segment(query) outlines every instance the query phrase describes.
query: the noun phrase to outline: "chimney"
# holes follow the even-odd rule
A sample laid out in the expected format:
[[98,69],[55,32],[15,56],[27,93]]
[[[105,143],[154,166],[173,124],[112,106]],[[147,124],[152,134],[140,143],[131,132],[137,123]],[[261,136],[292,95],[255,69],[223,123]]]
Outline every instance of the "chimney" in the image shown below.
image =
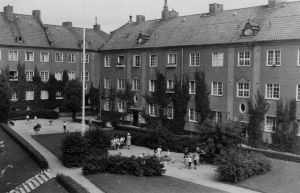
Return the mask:
[[138,23],[145,22],[145,16],[143,15],[136,15],[136,22]]
[[167,0],[165,0],[165,1],[162,13],[162,20],[165,21],[179,16],[179,13],[173,10],[171,11],[169,11],[167,3]]
[[93,24],[93,29],[96,31],[100,31],[100,25],[99,24],[95,24],[94,26]]
[[268,0],[268,8],[275,8],[279,6],[284,3],[286,3],[286,0]]
[[216,15],[218,13],[223,11],[223,4],[222,4],[212,3],[214,4],[209,4],[209,15]]
[[62,25],[64,27],[69,27],[67,28],[72,27],[72,22],[63,22]]
[[32,14],[36,19],[41,20],[41,11],[39,10],[34,10],[33,9]]
[[13,21],[14,19],[13,10],[13,6],[10,6],[8,5],[4,7],[4,12],[5,16],[8,21]]

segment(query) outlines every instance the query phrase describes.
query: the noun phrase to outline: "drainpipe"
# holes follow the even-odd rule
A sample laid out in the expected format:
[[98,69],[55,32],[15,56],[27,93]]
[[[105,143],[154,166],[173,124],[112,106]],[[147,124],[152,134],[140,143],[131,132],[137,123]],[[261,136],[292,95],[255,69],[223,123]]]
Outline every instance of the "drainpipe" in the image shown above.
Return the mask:
[[183,48],[181,48],[181,67],[180,71],[181,69],[180,74],[180,81],[181,87],[182,89],[183,79],[183,66],[184,58],[183,60],[184,53],[183,52]]

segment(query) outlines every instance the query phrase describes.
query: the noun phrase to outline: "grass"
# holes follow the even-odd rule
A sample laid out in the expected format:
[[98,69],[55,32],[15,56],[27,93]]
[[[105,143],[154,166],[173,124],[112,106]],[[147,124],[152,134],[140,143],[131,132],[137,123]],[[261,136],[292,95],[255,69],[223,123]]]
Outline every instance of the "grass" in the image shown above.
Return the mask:
[[242,182],[235,185],[255,190],[266,193],[299,193],[300,191],[300,185],[299,181],[300,177],[300,163],[291,162],[272,159],[270,159],[272,162],[273,167],[272,171],[266,174],[258,176],[253,177]]
[[69,193],[55,180],[57,179],[53,178],[52,179],[48,181],[44,184],[31,192],[32,193]]
[[200,185],[168,176],[156,177],[138,177],[125,175],[121,175],[111,174],[106,173],[102,174],[90,175],[86,176],[90,181],[103,190],[107,193],[156,193],[160,192],[167,193],[182,193],[186,192],[191,193],[225,193],[225,192]]
[[5,150],[6,156],[4,157],[3,158],[1,154],[0,157],[0,171],[6,166],[9,164],[14,166],[11,168],[7,169],[4,175],[0,180],[0,186],[1,191],[5,192],[9,191],[25,181],[40,172],[41,170],[34,160],[9,136],[0,128],[0,140],[3,140],[5,144]]

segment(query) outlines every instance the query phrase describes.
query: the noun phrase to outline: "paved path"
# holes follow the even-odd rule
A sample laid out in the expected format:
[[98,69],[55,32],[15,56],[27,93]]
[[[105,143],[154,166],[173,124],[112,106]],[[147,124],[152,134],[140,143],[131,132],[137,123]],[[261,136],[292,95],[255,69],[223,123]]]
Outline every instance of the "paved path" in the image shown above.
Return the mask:
[[[16,121],[14,126],[10,126],[26,140],[37,150],[48,160],[50,172],[55,175],[58,173],[66,175],[72,177],[76,182],[80,184],[90,192],[93,193],[105,193],[101,190],[82,175],[81,168],[71,169],[73,168],[68,168],[64,167],[59,159],[49,151],[32,138],[31,135],[34,135],[35,133],[32,128],[34,124],[33,119],[30,124],[26,124],[26,121]],[[67,124],[67,130],[72,131],[80,130],[81,126],[79,123],[74,123],[70,122],[70,118],[65,118],[62,120],[55,120],[52,124],[52,126],[49,125],[49,121],[41,119],[37,121],[42,124],[41,131],[38,133],[42,134],[55,133],[62,132],[63,130],[62,124],[64,119]]]

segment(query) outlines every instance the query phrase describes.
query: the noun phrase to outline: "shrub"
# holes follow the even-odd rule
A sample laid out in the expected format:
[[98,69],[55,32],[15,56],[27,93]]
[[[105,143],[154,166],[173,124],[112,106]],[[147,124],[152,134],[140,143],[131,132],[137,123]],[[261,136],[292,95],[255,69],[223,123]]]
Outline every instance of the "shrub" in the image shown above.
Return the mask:
[[271,170],[271,162],[264,157],[263,155],[255,153],[249,151],[245,151],[234,149],[229,149],[219,154],[215,161],[216,165],[217,163],[216,175],[219,180],[227,182],[231,182],[236,183],[256,175],[264,174]]
[[66,136],[63,141],[62,144],[62,151],[63,155],[62,158],[63,164],[67,167],[78,167],[82,166],[83,160],[86,158],[87,140],[78,132],[74,133],[72,133]]
[[107,148],[110,147],[110,139],[108,135],[102,131],[98,129],[92,129],[85,132],[85,136],[84,137],[86,138],[88,147],[87,148],[89,152],[89,155],[93,154],[97,155],[101,154],[100,155],[104,154],[107,155],[108,153]]
[[37,118],[54,119],[58,119],[59,117],[59,113],[53,110],[47,110],[39,109],[41,110],[37,110],[21,111],[16,111],[10,112],[9,118],[10,117],[12,119],[25,119],[26,115],[29,115],[32,119],[35,116],[39,117]]
[[57,174],[56,179],[59,184],[65,188],[68,192],[75,193],[89,193],[89,191],[88,191],[83,187],[71,178],[71,177],[63,175],[64,174]]
[[123,157],[118,155],[116,156],[107,156],[89,157],[85,162],[82,170],[85,175],[89,174],[102,173],[106,172],[125,175],[125,174],[139,176],[160,176],[166,171],[162,168],[164,167],[157,158],[152,156],[147,158],[133,157],[135,156],[129,157]]

